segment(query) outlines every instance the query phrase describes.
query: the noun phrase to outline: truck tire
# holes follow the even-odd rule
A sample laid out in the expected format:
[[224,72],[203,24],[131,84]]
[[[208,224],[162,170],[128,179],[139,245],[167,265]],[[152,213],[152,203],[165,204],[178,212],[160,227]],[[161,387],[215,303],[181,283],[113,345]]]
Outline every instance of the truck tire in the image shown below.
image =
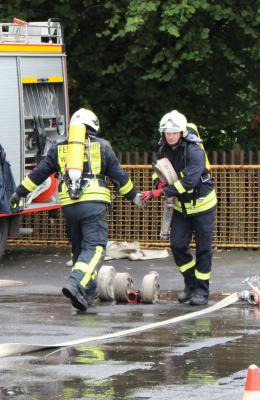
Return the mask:
[[4,256],[7,242],[9,225],[8,218],[1,218],[0,221],[0,259]]

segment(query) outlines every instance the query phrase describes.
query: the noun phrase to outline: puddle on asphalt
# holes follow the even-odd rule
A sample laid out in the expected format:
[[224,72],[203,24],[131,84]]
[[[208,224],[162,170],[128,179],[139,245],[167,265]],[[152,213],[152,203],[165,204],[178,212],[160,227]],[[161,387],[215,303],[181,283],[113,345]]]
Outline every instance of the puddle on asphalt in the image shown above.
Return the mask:
[[[72,399],[118,400],[123,399],[160,399],[187,400],[208,399],[209,393],[214,393],[214,399],[223,399],[224,388],[229,395],[229,400],[242,398],[246,371],[249,365],[254,364],[260,365],[260,307],[243,304],[236,304],[206,316],[134,335],[91,345],[85,345],[53,351],[43,352],[0,359],[0,399],[31,399],[37,400]],[[81,327],[91,322],[89,329],[97,323],[99,327],[103,324],[111,331],[135,326],[135,321],[146,323],[173,317],[172,312],[159,308],[160,315],[156,315],[156,305],[149,309],[126,308],[127,312],[122,312],[122,305],[118,314],[114,306],[112,316],[95,314],[80,317],[72,314],[68,318],[67,324],[71,316],[71,331],[78,328],[79,321]],[[187,306],[183,307],[175,304],[176,315],[194,311]],[[57,334],[61,330],[57,311],[53,327]],[[41,331],[42,320],[37,331]]]

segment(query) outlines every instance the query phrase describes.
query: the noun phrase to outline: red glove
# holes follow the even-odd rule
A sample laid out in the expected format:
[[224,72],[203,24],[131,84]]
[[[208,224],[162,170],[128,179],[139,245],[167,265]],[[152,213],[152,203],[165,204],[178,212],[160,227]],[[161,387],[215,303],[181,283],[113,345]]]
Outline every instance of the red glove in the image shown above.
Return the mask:
[[161,189],[165,186],[167,185],[167,181],[160,181],[158,177],[154,180],[153,179],[152,186],[153,184],[153,189]]
[[160,197],[162,193],[162,189],[158,189],[154,190],[141,192],[140,197],[141,200],[144,201],[148,201],[153,199],[154,198],[158,198]]
[[158,183],[160,184],[157,185],[157,189],[163,189],[167,184],[167,182],[166,181],[162,181]]

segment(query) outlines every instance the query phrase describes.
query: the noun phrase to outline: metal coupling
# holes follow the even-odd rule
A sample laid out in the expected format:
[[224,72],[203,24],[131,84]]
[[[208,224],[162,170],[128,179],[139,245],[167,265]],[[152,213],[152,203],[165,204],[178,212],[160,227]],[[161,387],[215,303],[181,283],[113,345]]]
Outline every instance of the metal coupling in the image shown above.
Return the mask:
[[140,303],[143,301],[143,295],[141,290],[131,290],[126,293],[126,299],[129,304],[133,304]]

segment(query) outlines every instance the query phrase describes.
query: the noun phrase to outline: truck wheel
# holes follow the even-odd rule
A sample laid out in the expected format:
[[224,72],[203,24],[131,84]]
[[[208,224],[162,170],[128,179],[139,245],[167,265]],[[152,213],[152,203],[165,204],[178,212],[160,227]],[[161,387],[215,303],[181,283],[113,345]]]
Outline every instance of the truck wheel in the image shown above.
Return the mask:
[[151,271],[150,273],[144,276],[141,287],[143,302],[146,303],[154,303],[159,297],[160,288],[159,281],[159,274],[155,271]]
[[128,292],[132,290],[133,288],[133,280],[130,274],[128,273],[117,273],[115,278],[114,285],[114,292],[115,298],[117,302],[126,302],[127,300],[126,296]]
[[116,275],[116,271],[114,267],[113,266],[103,265],[100,269],[97,276],[97,286],[99,290],[99,298],[104,301],[109,301],[114,300],[115,296],[114,295],[114,280]]
[[9,225],[8,218],[1,218],[0,221],[0,259],[4,256],[6,248],[7,241],[8,235],[8,229]]

